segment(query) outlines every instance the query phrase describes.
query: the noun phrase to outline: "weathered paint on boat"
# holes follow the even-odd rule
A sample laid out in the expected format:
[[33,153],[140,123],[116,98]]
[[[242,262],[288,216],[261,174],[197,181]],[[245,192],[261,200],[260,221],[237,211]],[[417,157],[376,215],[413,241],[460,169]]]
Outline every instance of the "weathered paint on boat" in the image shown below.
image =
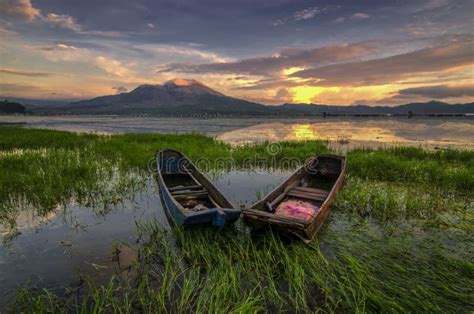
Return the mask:
[[[218,227],[222,227],[238,219],[241,213],[241,209],[236,209],[216,187],[212,183],[207,177],[203,175],[191,161],[181,153],[177,151],[169,149],[159,151],[156,155],[157,165],[157,177],[161,198],[166,211],[173,224],[181,226],[182,225],[211,224]],[[164,176],[178,177],[181,175],[187,176],[189,174],[193,180],[208,193],[209,198],[209,202],[216,206],[206,209],[198,211],[190,211],[182,205],[170,191]]]
[[[329,213],[331,204],[332,204],[343,182],[346,170],[346,162],[345,157],[329,154],[319,154],[309,159],[304,166],[296,171],[284,182],[262,199],[243,211],[244,220],[256,229],[266,226],[270,226],[278,231],[295,235],[307,243],[313,240],[316,234],[321,227]],[[304,200],[313,199],[312,201],[319,206],[319,210],[315,217],[308,221],[286,217],[278,216],[270,211],[272,202],[276,202],[276,205],[288,196],[292,199],[300,199]],[[318,178],[321,182],[326,179],[330,184],[329,189],[325,190],[318,188]],[[314,181],[314,186],[306,188],[301,186],[300,182],[306,179]],[[296,188],[309,190],[309,192],[296,191],[291,193]]]

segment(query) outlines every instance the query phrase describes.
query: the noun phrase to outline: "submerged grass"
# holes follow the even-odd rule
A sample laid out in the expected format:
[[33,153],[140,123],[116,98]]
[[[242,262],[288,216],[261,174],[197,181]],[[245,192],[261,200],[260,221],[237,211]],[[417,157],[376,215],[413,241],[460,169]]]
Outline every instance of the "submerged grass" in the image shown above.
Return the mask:
[[[86,291],[68,296],[59,296],[47,290],[21,289],[10,309],[14,312],[206,312],[252,313],[261,312],[473,312],[474,260],[474,205],[472,194],[474,187],[474,151],[448,151],[430,152],[415,148],[393,148],[376,150],[355,150],[348,153],[348,174],[345,185],[337,197],[333,211],[316,241],[309,245],[283,238],[270,232],[252,235],[241,222],[231,228],[219,231],[207,228],[165,230],[154,220],[137,227],[137,238],[146,240],[138,246],[140,261],[136,266],[136,277],[125,279],[114,276],[107,285],[99,286],[90,280]],[[183,135],[130,134],[108,136],[6,127],[0,128],[0,221],[15,228],[15,215],[25,207],[33,207],[39,215],[47,213],[58,204],[74,200],[83,204],[104,206],[119,201],[131,190],[138,189],[150,175],[148,165],[156,150],[163,148],[177,148],[196,161],[206,158],[215,170],[261,165],[249,163],[249,158],[273,160],[272,167],[293,165],[277,163],[291,157],[301,162],[315,153],[330,151],[324,142],[281,143],[276,148],[268,143],[234,147],[199,134]],[[229,158],[235,162],[231,165],[227,162]]]

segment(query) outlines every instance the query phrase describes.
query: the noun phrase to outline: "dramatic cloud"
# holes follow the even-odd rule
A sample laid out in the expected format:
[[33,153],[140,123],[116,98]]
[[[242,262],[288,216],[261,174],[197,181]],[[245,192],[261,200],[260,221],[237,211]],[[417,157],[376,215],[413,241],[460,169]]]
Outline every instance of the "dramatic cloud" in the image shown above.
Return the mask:
[[474,38],[464,38],[463,41],[454,40],[442,46],[426,48],[403,54],[372,60],[351,62],[349,63],[337,64],[310,69],[300,71],[292,74],[291,77],[320,80],[320,85],[331,86],[346,86],[377,85],[396,82],[408,77],[413,74],[434,72],[447,70],[452,68],[470,65],[474,63],[472,46],[473,47]]
[[69,29],[77,32],[81,31],[82,27],[78,24],[76,22],[74,18],[68,15],[63,15],[51,13],[48,13],[44,20],[51,24],[59,26],[63,28]]
[[32,20],[39,15],[40,11],[32,6],[30,0],[0,0],[0,15],[28,20]]
[[271,57],[267,57],[246,59],[235,62],[222,62],[216,63],[195,65],[183,64],[171,64],[158,71],[160,72],[174,72],[197,73],[228,73],[269,76],[277,74],[285,69],[297,67],[311,67],[356,59],[373,51],[374,49],[371,45],[359,43],[354,44],[346,44],[310,49],[285,49]]
[[435,99],[439,99],[461,97],[474,97],[474,85],[466,86],[459,86],[439,85],[434,86],[425,86],[403,89],[398,91],[398,94],[401,95],[420,96]]
[[[458,86],[472,86],[474,41],[467,35],[474,32],[472,17],[474,2],[470,0],[353,1],[343,0],[337,2],[297,0],[173,1],[142,1],[116,0],[112,1],[0,0],[0,62],[2,83],[19,83],[39,86],[33,91],[17,89],[16,96],[50,97],[54,92],[75,97],[96,96],[123,91],[119,87],[131,88],[142,83],[157,84],[176,77],[193,78],[204,81],[214,88],[235,97],[265,101],[271,103],[291,101],[347,104],[365,98],[369,103],[382,99],[415,99],[436,97],[448,101],[469,100],[472,96]],[[450,85],[436,94],[427,88],[434,85],[441,86]],[[454,93],[466,95],[444,97]],[[460,36],[458,41],[451,40],[455,36]]]
[[54,75],[55,75],[55,73],[39,72],[33,72],[25,71],[10,69],[0,69],[0,73],[2,74],[6,74],[19,76],[32,77],[48,77]]

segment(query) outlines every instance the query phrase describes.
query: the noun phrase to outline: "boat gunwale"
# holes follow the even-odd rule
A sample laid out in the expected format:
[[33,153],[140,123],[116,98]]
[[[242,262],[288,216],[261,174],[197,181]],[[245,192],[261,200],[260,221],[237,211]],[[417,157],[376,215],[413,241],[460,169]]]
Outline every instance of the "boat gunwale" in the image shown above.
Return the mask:
[[[287,231],[297,236],[306,242],[310,242],[314,237],[320,227],[325,220],[328,214],[329,208],[342,184],[345,176],[347,163],[346,157],[338,155],[325,153],[315,155],[305,162],[305,164],[293,172],[289,177],[270,192],[261,200],[254,203],[248,208],[243,209],[242,211],[244,218],[248,217],[252,220],[259,221],[264,224],[272,226],[273,225],[281,228],[285,226],[289,229]],[[326,157],[340,160],[341,164],[341,169],[327,196],[320,206],[320,209],[315,217],[307,222],[300,219],[279,216],[261,209],[257,209],[254,207],[262,207],[265,202],[268,202],[270,197],[275,193],[285,188],[294,177],[298,175],[300,171],[306,171],[306,167],[313,162],[319,158],[317,157]],[[304,232],[307,236],[305,239],[298,231]],[[313,233],[310,234],[311,229],[315,229]]]
[[[190,217],[199,216],[212,213],[217,209],[236,210],[232,203],[228,200],[222,192],[202,173],[186,155],[179,151],[172,149],[163,149],[156,152],[155,157],[157,162],[157,166],[156,171],[160,187],[160,193],[163,187],[165,192],[169,197],[173,203],[179,210],[184,217],[184,222],[185,224],[186,218]],[[163,152],[172,152],[183,158],[188,162],[187,166],[191,166],[193,171],[197,172],[206,180],[210,183],[210,185],[214,190],[217,193],[230,205],[230,208],[224,207],[216,207],[210,208],[196,212],[187,210],[184,206],[181,205],[171,193],[168,188],[164,180],[162,173],[160,169],[160,162]],[[202,183],[190,173],[189,173],[198,183],[202,185]],[[165,202],[163,202],[168,211],[170,210]],[[174,222],[176,222],[174,217],[172,217]],[[207,189],[205,189],[208,193]]]

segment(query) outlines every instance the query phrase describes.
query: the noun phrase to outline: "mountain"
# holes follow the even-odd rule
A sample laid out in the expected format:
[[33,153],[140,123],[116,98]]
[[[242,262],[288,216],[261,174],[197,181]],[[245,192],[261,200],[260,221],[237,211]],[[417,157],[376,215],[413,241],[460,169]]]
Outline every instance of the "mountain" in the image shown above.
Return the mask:
[[2,102],[0,102],[0,114],[23,114],[26,112],[26,108],[22,105],[18,103],[14,102],[10,102],[6,100]]
[[460,113],[474,113],[474,103],[458,104],[454,105],[437,101],[428,101],[430,102],[418,103],[412,103],[390,107],[386,106],[370,106],[359,104],[360,105],[346,106],[323,105],[317,104],[284,104],[280,106],[277,106],[280,112],[290,114],[290,113],[299,112],[309,114],[351,114],[349,115],[358,114],[407,114],[410,112],[413,114],[434,114],[449,113],[453,114]]
[[55,99],[38,99],[24,98],[14,97],[4,96],[0,96],[0,99],[3,99],[10,102],[14,102],[19,103],[23,105],[28,109],[29,108],[33,109],[39,106],[44,107],[52,107],[64,105],[71,103],[72,101],[76,101],[78,100],[70,99],[59,100]]
[[[167,114],[218,112],[227,113],[264,112],[267,106],[227,96],[210,88],[195,80],[174,79],[161,85],[142,85],[129,92],[116,95],[103,96],[87,100],[75,102],[66,105],[55,107],[53,112],[59,113],[120,114],[152,113]],[[39,111],[48,111],[48,108],[43,108]]]
[[279,106],[268,106],[240,99],[227,96],[204,85],[196,80],[175,79],[160,85],[140,85],[132,91],[115,95],[103,96],[87,100],[64,103],[53,103],[46,105],[44,100],[40,103],[30,105],[26,108],[34,113],[51,114],[136,114],[185,115],[213,113],[232,115],[271,115],[294,116],[329,115],[392,114],[418,114],[422,115],[431,114],[445,114],[474,113],[474,103],[461,104],[453,105],[437,101],[432,101],[424,103],[411,103],[392,107],[359,105],[343,106],[315,104],[283,104]]

